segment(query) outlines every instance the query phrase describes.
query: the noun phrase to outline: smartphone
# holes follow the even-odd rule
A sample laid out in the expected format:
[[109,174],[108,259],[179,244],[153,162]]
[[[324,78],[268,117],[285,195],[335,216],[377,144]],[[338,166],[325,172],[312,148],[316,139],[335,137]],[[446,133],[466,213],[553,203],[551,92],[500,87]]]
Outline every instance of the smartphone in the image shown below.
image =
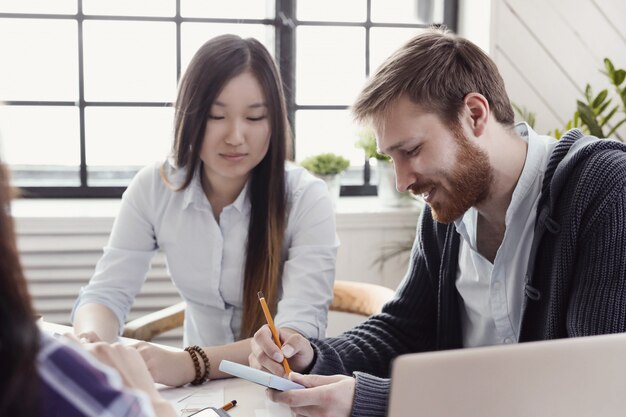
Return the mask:
[[251,367],[226,360],[222,360],[219,366],[219,370],[223,372],[249,381],[254,383],[281,391],[286,391],[306,388],[302,385],[294,382],[288,379],[265,372]]

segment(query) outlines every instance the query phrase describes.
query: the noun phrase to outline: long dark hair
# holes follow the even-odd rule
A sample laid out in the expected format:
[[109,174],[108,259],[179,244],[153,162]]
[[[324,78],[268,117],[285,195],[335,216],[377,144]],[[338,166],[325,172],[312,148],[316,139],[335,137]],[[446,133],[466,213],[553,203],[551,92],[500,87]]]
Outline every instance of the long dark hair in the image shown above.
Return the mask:
[[[264,322],[259,311],[257,292],[263,291],[273,314],[277,304],[281,271],[281,251],[286,220],[286,191],[284,167],[290,141],[289,127],[281,78],[272,57],[263,45],[255,39],[243,39],[234,35],[222,35],[208,41],[197,51],[180,81],[175,110],[175,137],[172,154],[177,168],[187,168],[186,175],[178,191],[188,187],[194,175],[201,173],[202,165],[200,154],[210,107],[225,85],[234,77],[249,70],[261,85],[268,108],[271,132],[268,152],[260,163],[253,169],[248,187],[251,204],[251,214],[248,235],[243,291],[243,313],[240,339],[250,337]],[[166,171],[164,167],[160,172],[167,183]]]
[[9,214],[9,208],[11,193],[8,176],[4,167],[0,162],[0,360],[2,364],[0,375],[0,416],[39,416],[39,404],[38,400],[39,384],[36,368],[36,360],[39,347],[39,332],[35,322],[29,295],[19,259],[15,239],[12,220]]

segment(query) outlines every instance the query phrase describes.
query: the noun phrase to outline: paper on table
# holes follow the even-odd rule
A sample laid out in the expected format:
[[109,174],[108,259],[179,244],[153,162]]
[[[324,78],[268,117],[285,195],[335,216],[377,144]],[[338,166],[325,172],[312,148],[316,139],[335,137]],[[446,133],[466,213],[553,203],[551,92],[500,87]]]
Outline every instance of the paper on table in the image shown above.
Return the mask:
[[225,403],[224,398],[224,388],[207,387],[189,388],[191,387],[176,388],[161,386],[159,392],[163,398],[171,404],[176,410],[179,416],[186,417],[194,412],[206,407],[212,407],[219,408]]
[[290,408],[283,404],[275,403],[267,399],[266,399],[265,403],[266,409],[255,409],[255,417],[292,417],[293,415]]

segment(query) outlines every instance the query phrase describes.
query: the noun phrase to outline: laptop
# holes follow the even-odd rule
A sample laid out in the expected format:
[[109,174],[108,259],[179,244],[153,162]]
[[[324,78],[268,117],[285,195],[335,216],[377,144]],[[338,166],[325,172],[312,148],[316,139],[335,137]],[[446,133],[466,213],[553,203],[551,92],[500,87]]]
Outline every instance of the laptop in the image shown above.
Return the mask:
[[388,417],[613,417],[626,415],[626,334],[614,334],[597,336],[466,349],[404,355],[397,358],[393,364]]

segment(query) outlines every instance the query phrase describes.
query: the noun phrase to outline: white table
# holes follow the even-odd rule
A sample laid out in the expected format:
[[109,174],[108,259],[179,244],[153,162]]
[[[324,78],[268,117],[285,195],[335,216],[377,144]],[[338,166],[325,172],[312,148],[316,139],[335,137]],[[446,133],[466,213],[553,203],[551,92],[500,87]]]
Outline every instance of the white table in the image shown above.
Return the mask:
[[[206,384],[199,386],[169,387],[157,383],[158,389],[165,399],[171,403],[179,412],[184,408],[207,406],[219,407],[229,401],[236,400],[238,404],[227,412],[233,417],[288,417],[292,415],[288,407],[273,403],[266,399],[265,392],[266,388],[238,378],[230,378],[210,381]],[[40,322],[40,328],[46,332],[63,334],[72,331],[72,327],[46,322]],[[137,341],[134,339],[120,338],[122,343],[132,343]],[[167,346],[158,345],[167,349],[175,349]],[[182,417],[189,413],[181,413]],[[204,399],[208,402],[203,403]]]

